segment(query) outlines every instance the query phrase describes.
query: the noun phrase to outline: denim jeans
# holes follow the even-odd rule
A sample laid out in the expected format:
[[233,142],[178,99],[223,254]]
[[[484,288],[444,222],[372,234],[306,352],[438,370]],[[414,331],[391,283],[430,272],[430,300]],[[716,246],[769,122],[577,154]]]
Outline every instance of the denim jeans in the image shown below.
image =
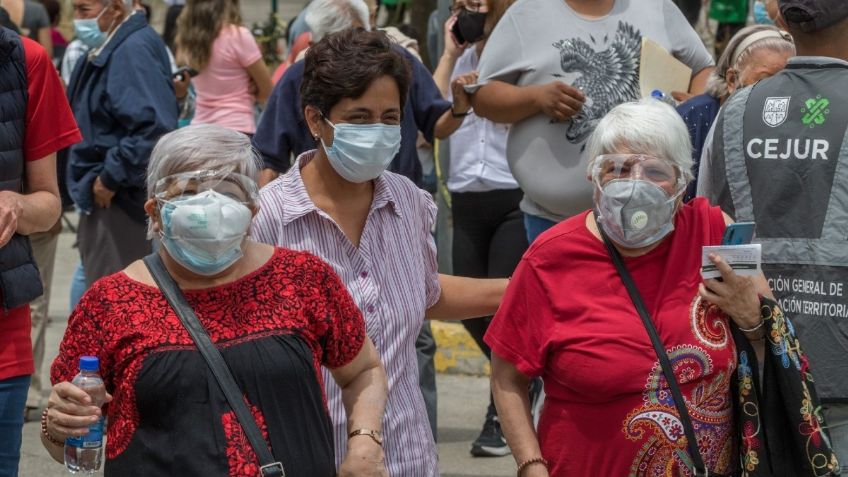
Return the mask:
[[528,243],[532,244],[537,237],[558,223],[539,216],[537,216],[524,213],[524,221]]
[[84,268],[82,262],[79,262],[75,270],[72,280],[70,290],[70,310],[72,311],[75,309],[81,298],[85,293],[87,289]]
[[22,437],[22,429],[24,421],[24,412],[31,376],[23,376],[0,380],[0,477],[17,477]]

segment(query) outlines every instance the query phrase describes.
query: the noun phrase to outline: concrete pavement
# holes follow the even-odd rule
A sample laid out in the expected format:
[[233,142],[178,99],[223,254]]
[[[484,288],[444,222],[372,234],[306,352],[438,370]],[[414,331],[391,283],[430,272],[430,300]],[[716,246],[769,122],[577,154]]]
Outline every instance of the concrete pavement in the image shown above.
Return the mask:
[[[469,453],[470,445],[481,429],[489,394],[487,378],[474,376],[438,374],[439,405],[439,445],[440,467],[443,477],[469,477],[473,476],[504,477],[514,475],[515,465],[511,456],[499,458],[472,458]],[[51,322],[47,330],[45,360],[41,371],[46,378],[49,374],[49,367],[58,352],[58,345],[62,338],[69,314],[69,281],[78,262],[78,252],[72,247],[75,235],[66,228],[60,237],[56,260],[50,308]],[[62,466],[52,461],[43,449],[39,440],[40,423],[32,422],[25,425],[20,472],[20,477],[58,477],[68,475]]]

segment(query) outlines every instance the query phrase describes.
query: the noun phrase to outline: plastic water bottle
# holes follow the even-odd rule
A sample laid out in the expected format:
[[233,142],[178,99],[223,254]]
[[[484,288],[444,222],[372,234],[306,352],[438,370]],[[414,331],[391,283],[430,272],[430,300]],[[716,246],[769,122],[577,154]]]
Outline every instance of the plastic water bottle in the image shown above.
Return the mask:
[[670,105],[670,106],[674,107],[678,106],[676,100],[671,96],[666,94],[660,90],[656,89],[651,92],[651,97],[658,100]]
[[[69,472],[76,473],[92,474],[99,470],[101,463],[102,452],[104,440],[104,419],[101,415],[99,420],[90,426],[88,434],[80,437],[70,437],[66,439],[64,457],[65,465]],[[104,404],[106,393],[105,386],[99,374],[99,361],[97,357],[85,356],[80,358],[79,371],[71,383],[84,390],[90,395],[93,405],[100,407]]]

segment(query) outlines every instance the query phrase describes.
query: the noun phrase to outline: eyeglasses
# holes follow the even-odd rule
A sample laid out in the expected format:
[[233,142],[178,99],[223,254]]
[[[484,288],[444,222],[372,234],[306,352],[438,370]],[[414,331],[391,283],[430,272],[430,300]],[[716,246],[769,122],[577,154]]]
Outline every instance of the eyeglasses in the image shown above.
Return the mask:
[[159,179],[154,186],[153,195],[159,200],[168,201],[179,197],[193,195],[206,191],[212,190],[243,203],[254,203],[258,197],[258,186],[254,180],[244,175],[224,170],[204,170],[179,173]]
[[597,156],[594,161],[592,168],[592,180],[597,186],[602,187],[610,181],[620,179],[642,180],[650,182],[661,187],[668,187],[675,188],[680,187],[683,181],[683,174],[677,166],[669,161],[652,156],[637,154],[608,154]]

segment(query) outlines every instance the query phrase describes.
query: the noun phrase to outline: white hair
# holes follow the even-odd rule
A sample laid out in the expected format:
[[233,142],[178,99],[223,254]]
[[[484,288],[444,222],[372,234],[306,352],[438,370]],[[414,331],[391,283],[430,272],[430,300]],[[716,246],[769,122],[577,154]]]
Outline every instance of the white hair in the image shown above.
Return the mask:
[[[161,137],[151,153],[147,171],[146,183],[148,200],[154,197],[156,183],[163,178],[177,173],[205,170],[226,170],[243,175],[257,182],[261,163],[257,153],[251,144],[250,138],[245,134],[217,125],[205,124],[207,125],[193,125],[178,129]],[[148,238],[153,238],[152,224],[149,220],[148,229]]]
[[364,0],[313,0],[306,9],[305,20],[312,33],[312,42],[316,43],[328,35],[356,26],[360,26],[370,31],[370,16],[368,7]]
[[[722,54],[717,61],[715,70],[709,76],[705,92],[716,98],[722,98],[729,93],[726,76],[728,69],[732,68],[738,71],[747,67],[755,52],[766,50],[778,52],[786,52],[794,56],[795,48],[792,36],[771,25],[752,25],[742,29],[731,38]],[[741,51],[737,51],[742,44],[751,36],[764,32],[773,32],[779,35],[761,39],[748,45]],[[734,55],[736,60],[733,65]]]
[[681,117],[674,108],[653,98],[646,98],[635,102],[629,102],[618,105],[602,118],[587,143],[587,154],[589,158],[588,175],[591,176],[595,158],[604,154],[629,153],[650,155],[671,162],[681,170],[683,182],[687,183],[693,179],[692,169],[693,165],[691,140],[688,129]]

